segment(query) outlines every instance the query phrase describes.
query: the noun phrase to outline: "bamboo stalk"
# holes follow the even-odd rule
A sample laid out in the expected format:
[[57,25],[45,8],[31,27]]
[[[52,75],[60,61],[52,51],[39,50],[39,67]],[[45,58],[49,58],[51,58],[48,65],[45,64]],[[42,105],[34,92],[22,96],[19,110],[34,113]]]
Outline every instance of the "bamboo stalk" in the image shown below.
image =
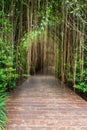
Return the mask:
[[64,0],[63,1],[64,6],[63,4],[62,11],[62,13],[63,21],[61,29],[62,33],[62,37],[61,50],[61,82],[63,85],[64,81],[64,56],[63,58],[64,54],[64,22],[65,16],[64,9],[65,4],[64,3]]

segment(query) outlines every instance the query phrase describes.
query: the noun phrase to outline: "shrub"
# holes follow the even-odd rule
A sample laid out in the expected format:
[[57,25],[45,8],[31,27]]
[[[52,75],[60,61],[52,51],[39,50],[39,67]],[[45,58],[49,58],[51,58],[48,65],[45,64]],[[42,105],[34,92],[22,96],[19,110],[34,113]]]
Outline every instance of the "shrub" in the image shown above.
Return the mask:
[[[6,125],[6,124],[8,120],[6,116],[6,112],[7,110],[5,104],[7,100],[7,95],[5,94],[4,93],[2,97],[0,94],[0,130],[3,130]],[[0,91],[1,91],[1,90],[0,89]]]
[[3,11],[2,13],[0,10],[0,130],[1,130],[5,127],[7,120],[6,113],[7,107],[6,109],[5,103],[7,99],[7,90],[12,89],[15,87],[15,80],[18,76],[15,72],[14,62],[12,61],[14,61],[13,50],[14,52],[13,45],[11,37],[12,29],[11,25],[8,19],[4,17],[6,16],[5,15]]

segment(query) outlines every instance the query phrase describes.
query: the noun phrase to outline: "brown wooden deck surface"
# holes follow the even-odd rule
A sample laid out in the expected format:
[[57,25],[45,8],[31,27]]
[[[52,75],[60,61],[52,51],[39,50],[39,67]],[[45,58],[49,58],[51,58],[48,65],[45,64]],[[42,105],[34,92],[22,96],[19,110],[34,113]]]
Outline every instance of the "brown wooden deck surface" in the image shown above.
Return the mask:
[[10,98],[7,104],[8,110],[9,123],[6,129],[7,130],[87,130],[87,102],[83,100],[83,99],[67,88],[64,89],[58,82],[54,77],[50,76],[33,76],[22,84],[10,97]]

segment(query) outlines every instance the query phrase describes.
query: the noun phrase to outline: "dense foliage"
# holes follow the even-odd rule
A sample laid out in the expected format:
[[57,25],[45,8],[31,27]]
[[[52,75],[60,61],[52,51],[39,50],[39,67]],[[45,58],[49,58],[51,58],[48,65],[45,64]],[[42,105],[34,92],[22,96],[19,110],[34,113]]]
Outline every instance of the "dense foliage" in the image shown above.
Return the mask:
[[75,88],[79,89],[80,91],[87,92],[87,33],[87,7],[86,0],[62,0],[64,1],[58,0],[21,0],[19,3],[19,0],[2,0],[0,3],[0,130],[2,130],[6,123],[7,119],[5,114],[6,110],[5,104],[7,97],[7,91],[14,88],[16,85],[16,79],[18,76],[29,76],[30,73],[34,73],[38,70],[43,72],[47,72],[50,65],[51,69],[55,68],[54,72],[57,77],[61,80],[61,83],[70,83]]
[[[80,77],[80,73],[79,75],[80,66],[77,65],[77,69],[76,82],[77,82],[75,86],[73,86],[81,91],[86,92],[87,92],[87,46],[84,46],[84,54],[85,52],[84,57],[84,69],[82,73],[83,76],[81,80]],[[85,42],[87,42],[86,40]],[[78,62],[78,64],[79,64],[79,63]]]
[[12,27],[9,21],[5,16],[4,12],[2,10],[0,13],[0,130],[4,128],[3,127],[6,125],[7,121],[7,118],[5,114],[6,112],[6,108],[5,103],[7,99],[7,91],[14,88],[15,86],[15,79],[17,78],[17,74],[15,72],[14,62],[13,49],[13,45],[11,36],[12,32]]

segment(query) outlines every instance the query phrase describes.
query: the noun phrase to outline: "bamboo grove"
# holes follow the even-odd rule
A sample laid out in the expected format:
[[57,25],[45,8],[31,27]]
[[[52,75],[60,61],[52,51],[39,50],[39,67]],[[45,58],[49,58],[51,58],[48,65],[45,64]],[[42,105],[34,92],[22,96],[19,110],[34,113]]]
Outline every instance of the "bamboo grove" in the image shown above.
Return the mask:
[[86,55],[87,29],[87,24],[86,20],[87,12],[86,13],[87,6],[86,1],[74,0],[71,1],[67,0],[63,0],[62,2],[59,0],[51,0],[53,1],[45,0],[35,0],[37,1],[31,0],[23,0],[19,2],[19,0],[7,0],[9,1],[3,0],[5,1],[0,2],[0,6],[1,10],[0,15],[2,19],[1,20],[1,39],[6,40],[9,47],[8,50],[12,50],[7,54],[11,58],[8,58],[11,65],[6,65],[7,68],[13,67],[13,70],[8,70],[14,72],[15,69],[19,75],[26,74],[35,73],[39,70],[46,74],[51,72],[51,71],[59,78],[60,78],[63,83],[66,82],[72,82],[74,86],[75,86],[77,82],[76,80],[82,81],[84,77],[83,75],[86,64],[85,63]]
[[[20,56],[18,56],[16,61],[18,71],[19,74],[26,73],[28,74],[37,72],[39,70],[46,74],[47,74],[51,73],[56,75],[60,79],[62,83],[70,82],[74,87],[80,88],[84,91],[87,91],[86,84],[82,85],[84,80],[86,80],[86,61],[84,61],[86,56],[86,51],[87,33],[86,35],[87,27],[87,23],[86,19],[87,14],[86,11],[87,7],[86,5],[86,1],[82,1],[72,0],[71,2],[67,0],[62,2],[59,0],[54,0],[50,1],[48,0],[42,1],[44,0],[30,1],[32,0],[28,1],[28,2],[24,1],[21,3],[20,12],[19,10],[20,14],[19,22],[16,24],[20,23],[18,30],[18,37],[16,37],[17,41],[17,48],[18,54],[20,51]],[[25,59],[24,57],[25,54]],[[21,69],[20,67],[21,64]]]
[[[24,77],[40,72],[44,74],[50,74],[54,75],[61,80],[61,83],[68,83],[76,89],[76,88],[84,92],[87,92],[87,10],[87,1],[85,0],[30,0],[4,0],[0,2],[0,94],[1,98],[7,97],[4,93],[11,89],[13,89],[16,85],[16,78],[25,76]],[[0,126],[4,124],[1,122]],[[4,116],[0,114],[0,116]],[[3,105],[2,110],[3,112]]]

